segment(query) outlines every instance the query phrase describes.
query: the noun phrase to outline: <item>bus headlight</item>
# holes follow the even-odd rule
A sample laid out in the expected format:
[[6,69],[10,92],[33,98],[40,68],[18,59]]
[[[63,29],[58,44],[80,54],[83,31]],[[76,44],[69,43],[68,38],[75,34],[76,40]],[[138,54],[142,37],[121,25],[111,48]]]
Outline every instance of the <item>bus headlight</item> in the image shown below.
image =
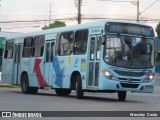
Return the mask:
[[102,69],[102,72],[106,78],[111,79],[115,79],[115,78],[110,72],[105,69]]
[[146,74],[147,78],[143,81],[146,82],[151,82],[154,78],[154,76],[152,72],[150,71]]
[[154,75],[150,75],[143,81],[146,82],[150,82],[154,79]]

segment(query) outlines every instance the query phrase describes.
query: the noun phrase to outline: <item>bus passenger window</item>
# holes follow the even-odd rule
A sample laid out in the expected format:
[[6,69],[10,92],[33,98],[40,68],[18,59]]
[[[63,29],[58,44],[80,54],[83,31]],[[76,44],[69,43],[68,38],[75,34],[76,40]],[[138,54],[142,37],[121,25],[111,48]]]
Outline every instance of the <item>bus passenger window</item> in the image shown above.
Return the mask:
[[13,40],[10,40],[6,42],[5,53],[5,54],[4,58],[9,59],[11,59],[13,56],[13,51],[14,45]]
[[46,62],[49,62],[50,54],[50,43],[47,43],[46,46]]
[[56,42],[52,42],[51,45],[51,51],[50,62],[54,61],[53,60],[53,56],[55,55],[55,50],[54,52],[55,47],[54,49],[55,43]]
[[88,30],[82,30],[80,31],[76,31],[75,38],[75,39],[74,43],[75,41],[74,46],[74,54],[85,54],[86,52],[87,47],[88,35]]
[[31,57],[32,45],[33,38],[26,38],[24,39],[23,52],[22,57],[28,58],[26,57]]
[[73,32],[65,32],[67,33],[62,33],[60,36],[60,42],[59,51],[59,55],[70,55],[72,52],[72,46],[73,42],[74,34]]
[[31,52],[33,52],[32,56],[35,57],[41,57],[43,55],[44,47],[44,40],[45,40],[44,36],[39,36],[35,37],[33,45],[33,51]]

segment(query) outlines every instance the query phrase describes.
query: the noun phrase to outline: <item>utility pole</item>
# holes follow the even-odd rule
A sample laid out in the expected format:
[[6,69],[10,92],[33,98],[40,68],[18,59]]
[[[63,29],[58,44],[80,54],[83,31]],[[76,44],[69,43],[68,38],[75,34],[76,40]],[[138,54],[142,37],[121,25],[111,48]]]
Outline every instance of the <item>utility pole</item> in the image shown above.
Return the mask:
[[139,14],[140,16],[139,7],[139,0],[137,0],[137,22],[139,22]]
[[136,6],[137,6],[137,22],[139,22],[139,18],[140,14],[139,9],[139,0],[135,1],[131,1],[132,4]]
[[50,2],[50,6],[49,19],[49,24],[51,24],[51,15],[52,13],[51,4]]
[[81,24],[81,0],[78,0],[78,24]]

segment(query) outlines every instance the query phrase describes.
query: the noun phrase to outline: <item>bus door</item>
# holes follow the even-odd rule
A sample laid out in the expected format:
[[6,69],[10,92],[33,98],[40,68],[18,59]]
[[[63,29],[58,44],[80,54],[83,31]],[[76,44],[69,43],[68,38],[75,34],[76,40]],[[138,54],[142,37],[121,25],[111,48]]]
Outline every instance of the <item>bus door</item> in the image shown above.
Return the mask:
[[52,39],[52,41],[46,41],[46,43],[45,47],[46,45],[45,49],[46,47],[45,53],[44,68],[44,79],[47,83],[49,87],[50,86],[52,85],[53,69],[53,62],[52,64],[53,60],[53,56],[54,52],[55,43]]
[[88,74],[89,72],[88,84],[88,88],[98,88],[98,84],[99,72],[100,56],[100,48],[101,46],[100,37],[95,35],[96,36],[90,36],[90,50],[89,54],[90,52],[89,57],[89,70]]
[[20,64],[19,66],[21,59],[22,49],[23,45],[19,43],[20,44],[15,44],[15,48],[14,61],[14,65],[13,69],[14,75],[13,80],[14,78],[13,83],[14,84],[20,84],[20,73],[19,75],[20,69]]

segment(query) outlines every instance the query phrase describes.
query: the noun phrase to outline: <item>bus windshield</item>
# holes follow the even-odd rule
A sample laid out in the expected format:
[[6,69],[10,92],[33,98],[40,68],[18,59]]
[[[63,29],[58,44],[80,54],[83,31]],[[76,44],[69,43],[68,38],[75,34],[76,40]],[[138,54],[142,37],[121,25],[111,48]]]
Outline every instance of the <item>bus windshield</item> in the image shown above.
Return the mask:
[[122,35],[117,37],[117,35],[113,35],[113,34],[111,35],[107,35],[107,40],[105,46],[104,57],[104,61],[109,64],[115,66],[117,66],[127,68],[138,68],[136,69],[150,68],[154,66],[154,40],[150,38],[140,37]]

